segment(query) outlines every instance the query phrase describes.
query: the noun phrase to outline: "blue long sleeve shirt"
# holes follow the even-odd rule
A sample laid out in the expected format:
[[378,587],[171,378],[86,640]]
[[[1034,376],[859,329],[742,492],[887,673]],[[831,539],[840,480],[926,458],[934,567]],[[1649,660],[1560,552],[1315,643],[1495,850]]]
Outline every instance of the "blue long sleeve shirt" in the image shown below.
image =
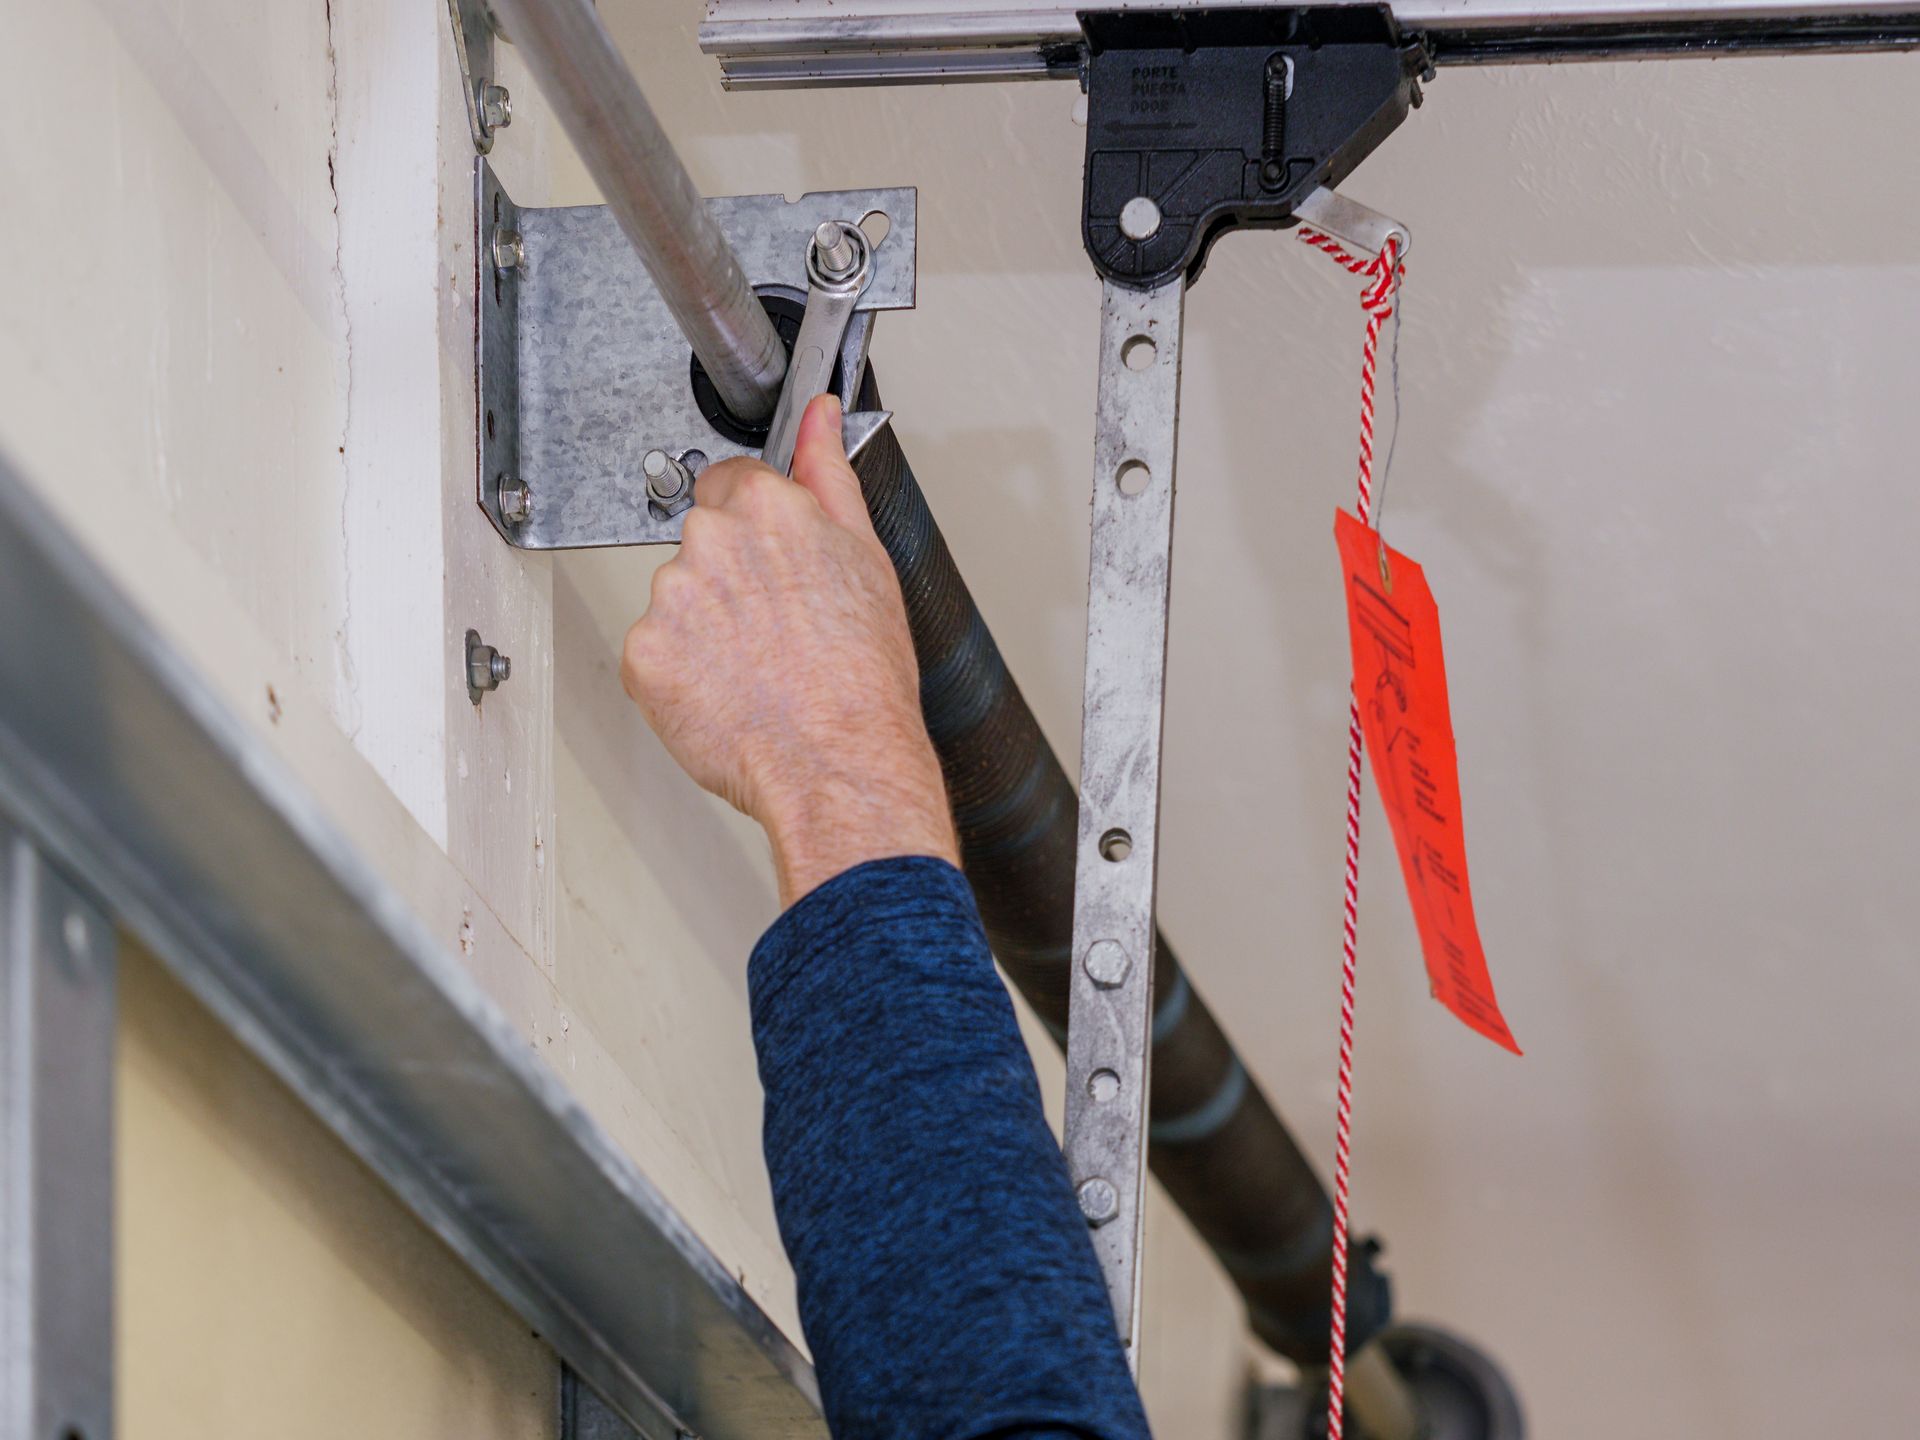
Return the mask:
[[780,1230],[796,1273],[801,1320],[814,1356],[827,1422],[837,1440],[1147,1440],[1147,1424],[1115,1332],[1109,1300],[1058,1148],[1045,1122],[1034,1073],[965,880],[952,865],[926,857],[865,863],[833,879],[792,906],[756,945],[749,972],[754,1033],[765,1097],[765,1145]]

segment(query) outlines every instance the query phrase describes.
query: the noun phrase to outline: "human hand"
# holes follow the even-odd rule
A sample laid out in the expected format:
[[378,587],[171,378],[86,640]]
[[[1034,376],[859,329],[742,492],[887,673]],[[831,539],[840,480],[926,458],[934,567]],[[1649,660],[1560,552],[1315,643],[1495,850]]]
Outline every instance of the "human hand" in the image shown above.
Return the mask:
[[842,449],[840,405],[826,395],[809,404],[799,432],[791,481],[755,460],[733,459],[711,467],[698,478],[678,554],[655,572],[648,612],[627,632],[622,683],[675,759],[695,781],[761,823],[772,845],[783,908],[843,870],[867,860],[911,854],[959,860],[944,782],[920,711],[917,666],[896,573],[871,524],[858,480]]

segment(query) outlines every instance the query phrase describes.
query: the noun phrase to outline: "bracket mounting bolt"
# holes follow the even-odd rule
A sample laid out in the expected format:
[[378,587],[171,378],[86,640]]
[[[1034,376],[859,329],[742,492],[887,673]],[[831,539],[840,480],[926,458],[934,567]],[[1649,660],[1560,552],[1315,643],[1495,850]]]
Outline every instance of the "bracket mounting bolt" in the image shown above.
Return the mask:
[[1093,1177],[1081,1183],[1076,1192],[1079,1207],[1091,1228],[1098,1228],[1118,1217],[1120,1205],[1119,1195],[1115,1186],[1103,1177]]
[[1101,939],[1090,945],[1083,961],[1083,967],[1088,977],[1097,988],[1105,990],[1116,989],[1124,983],[1130,970],[1130,958],[1126,949],[1120,942],[1110,939]]
[[858,253],[842,225],[834,221],[825,221],[817,227],[812,242],[821,270],[826,274],[837,278],[849,274],[858,263]]
[[477,631],[470,629],[465,634],[466,676],[470,699],[477,707],[485,694],[495,690],[510,677],[511,667],[510,658],[482,640]]
[[502,519],[509,525],[519,526],[524,524],[530,519],[533,507],[533,498],[527,481],[502,474],[497,480],[496,491],[497,506]]
[[687,465],[663,449],[655,448],[646,452],[641,461],[641,469],[646,481],[648,498],[672,515],[680,513],[692,504],[693,474]]
[[525,261],[525,251],[522,237],[518,231],[502,227],[494,230],[491,245],[493,263],[498,271],[505,272],[518,268]]
[[478,108],[483,132],[489,135],[496,130],[508,127],[512,119],[511,97],[507,88],[496,83],[485,83],[479,87]]

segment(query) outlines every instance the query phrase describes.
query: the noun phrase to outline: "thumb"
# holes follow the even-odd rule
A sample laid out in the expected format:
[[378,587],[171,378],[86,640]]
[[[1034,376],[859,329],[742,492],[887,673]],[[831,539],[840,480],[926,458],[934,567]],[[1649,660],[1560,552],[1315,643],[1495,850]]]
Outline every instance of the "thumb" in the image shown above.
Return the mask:
[[815,397],[804,412],[796,442],[791,478],[812,494],[828,517],[844,527],[863,533],[873,533],[858,477],[846,456],[842,435],[842,405],[837,397],[829,393]]

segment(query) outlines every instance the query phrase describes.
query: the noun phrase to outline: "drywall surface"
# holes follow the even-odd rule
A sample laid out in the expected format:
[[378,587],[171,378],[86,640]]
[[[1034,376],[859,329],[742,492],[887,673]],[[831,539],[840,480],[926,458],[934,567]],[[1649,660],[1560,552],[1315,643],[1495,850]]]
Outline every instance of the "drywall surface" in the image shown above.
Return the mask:
[[345,1434],[430,1440],[519,1440],[550,1433],[557,1413],[553,1355],[274,1079],[148,957],[127,946],[121,964],[117,1160],[119,1433],[128,1440],[324,1440]]
[[[1673,1432],[1772,1437],[1910,1423],[1920,1406],[1908,1339],[1920,1330],[1920,1113],[1920,974],[1909,818],[1920,805],[1918,595],[1906,557],[1920,531],[1913,456],[1920,451],[1920,181],[1909,152],[1920,59],[1849,57],[1441,73],[1409,124],[1346,187],[1415,228],[1400,358],[1404,421],[1384,504],[1387,535],[1425,564],[1445,617],[1473,872],[1491,967],[1527,1058],[1505,1056],[1431,1006],[1380,810],[1368,799],[1362,896],[1355,1216],[1384,1235],[1405,1310],[1464,1330],[1508,1364],[1542,1436]],[[1161,894],[1167,931],[1314,1154],[1331,1149],[1346,668],[1331,513],[1352,497],[1361,315],[1353,281],[1288,237],[1259,234],[1223,242],[1189,303]],[[874,352],[914,467],[1013,667],[1062,753],[1076,749],[1097,288],[1078,249],[1079,143],[1068,85],[724,95],[694,46],[699,4],[602,4],[702,186],[716,194],[911,183],[920,186],[920,310],[883,320]],[[681,790],[636,725],[617,748],[647,816],[670,815],[685,893],[702,896],[709,944],[745,945],[772,906],[723,879],[759,863],[752,838]],[[647,556],[565,556],[555,578],[592,616],[556,626],[556,660],[606,642],[644,600]],[[1203,1270],[1180,1295],[1157,1268],[1147,1294],[1149,1331],[1213,1357],[1225,1293]],[[1154,1407],[1163,1434],[1230,1433],[1164,1397]],[[591,198],[563,155],[556,196]],[[1148,1394],[1173,1381],[1148,1353]],[[587,718],[563,705],[558,744]]]

